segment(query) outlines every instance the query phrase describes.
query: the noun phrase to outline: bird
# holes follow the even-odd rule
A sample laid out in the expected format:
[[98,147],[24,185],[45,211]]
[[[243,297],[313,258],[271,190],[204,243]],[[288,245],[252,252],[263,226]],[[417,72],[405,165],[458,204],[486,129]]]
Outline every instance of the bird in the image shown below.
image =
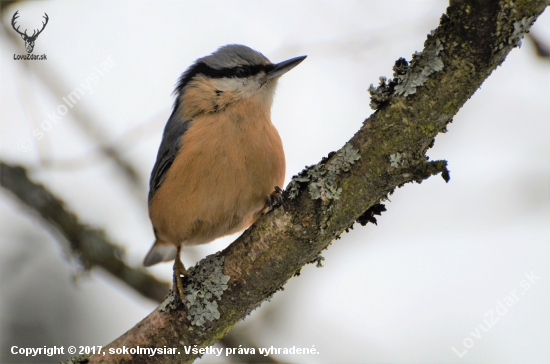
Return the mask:
[[248,228],[262,215],[269,211],[281,197],[286,165],[282,142],[278,132],[271,120],[271,108],[277,83],[280,77],[302,62],[308,56],[300,56],[274,64],[260,52],[240,44],[230,44],[221,47],[211,54],[198,59],[179,77],[174,92],[175,98],[171,115],[166,123],[155,163],[150,176],[148,200],[149,215],[156,240],[144,259],[143,265],[148,267],[158,263],[174,260],[172,293],[183,301],[185,297],[182,279],[187,273],[180,256],[184,246],[206,244],[216,239]]

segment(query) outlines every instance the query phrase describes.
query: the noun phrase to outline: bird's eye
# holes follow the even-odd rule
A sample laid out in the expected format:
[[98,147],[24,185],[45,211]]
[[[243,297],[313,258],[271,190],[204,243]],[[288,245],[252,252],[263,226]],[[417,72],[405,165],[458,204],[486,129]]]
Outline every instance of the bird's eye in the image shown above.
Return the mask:
[[236,69],[235,73],[237,77],[246,77],[250,75],[250,71],[246,68],[242,67],[240,67]]

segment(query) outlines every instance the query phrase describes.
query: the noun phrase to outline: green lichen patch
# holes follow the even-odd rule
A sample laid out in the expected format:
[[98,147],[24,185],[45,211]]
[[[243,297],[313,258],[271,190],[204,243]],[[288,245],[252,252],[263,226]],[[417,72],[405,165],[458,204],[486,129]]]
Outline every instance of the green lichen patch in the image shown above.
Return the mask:
[[429,43],[422,52],[417,52],[415,53],[405,74],[397,76],[397,84],[394,89],[396,94],[406,97],[409,95],[416,93],[416,88],[423,85],[431,74],[442,70],[444,66],[442,59],[438,56],[442,49],[443,51],[443,45],[439,39],[435,38],[435,40]]
[[338,200],[342,189],[337,187],[336,180],[336,174],[327,174],[325,169],[323,165],[317,165],[312,169],[308,173],[311,179],[308,188],[311,199],[321,199],[324,201],[335,199],[333,200]]
[[341,171],[346,172],[350,170],[352,165],[358,160],[360,159],[360,155],[358,151],[353,148],[350,144],[347,144],[338,154],[336,158],[332,162],[328,168],[329,173],[334,174],[339,174]]
[[428,77],[434,73],[442,70],[444,66],[443,62],[439,54],[443,49],[443,45],[440,39],[434,37],[434,31],[428,36],[428,40],[424,50],[421,52],[416,52],[413,56],[410,64],[403,58],[398,59],[393,68],[394,74],[394,78],[388,81],[385,77],[380,77],[378,87],[371,84],[368,90],[371,96],[370,107],[375,110],[379,108],[388,101],[393,93],[406,97],[409,95],[416,93],[416,88],[423,85],[428,79]]
[[158,309],[160,312],[164,312],[168,310],[170,308],[171,310],[175,310],[178,306],[178,305],[177,301],[176,301],[173,293],[169,293],[171,294],[168,294],[164,301],[160,304]]
[[382,75],[379,79],[379,83],[378,87],[374,87],[372,83],[368,90],[371,96],[371,100],[369,106],[374,110],[378,109],[380,106],[389,100],[393,92],[393,87],[396,85],[391,85],[391,81],[386,84],[387,78]]
[[293,177],[287,188],[289,199],[293,199],[297,197],[300,191],[301,183],[306,183],[309,181],[309,177],[301,175],[306,173],[306,169],[299,174]]
[[223,274],[223,263],[225,258],[218,253],[208,256],[193,267],[188,270],[189,279],[184,288],[185,298],[185,305],[188,311],[188,319],[191,320],[191,324],[197,326],[202,326],[205,322],[215,320],[220,318],[220,313],[218,310],[218,300],[222,297],[223,293],[228,287],[227,283],[231,277]]
[[326,259],[321,255],[319,254],[309,263],[315,263],[317,268],[321,268],[325,266],[321,263]]
[[528,33],[530,28],[534,21],[536,17],[532,16],[530,17],[525,17],[518,21],[513,23],[514,29],[512,33],[508,39],[508,43],[514,47],[521,47],[521,39],[523,39],[526,33]]
[[391,167],[398,168],[402,163],[402,155],[398,152],[394,154],[391,154],[390,157],[390,163]]
[[345,147],[340,150],[336,157],[332,159],[328,167],[322,163],[307,168],[298,175],[293,178],[287,189],[289,194],[289,198],[293,199],[299,194],[300,188],[302,183],[309,183],[308,188],[311,199],[320,199],[324,201],[339,199],[342,188],[337,187],[336,176],[342,172],[346,172],[351,169],[351,165],[361,158],[358,151],[353,148],[349,143]]
[[406,74],[409,66],[408,62],[403,58],[399,58],[395,63],[393,70],[393,78],[387,80],[387,78],[383,76],[379,77],[379,83],[378,87],[374,87],[372,83],[368,90],[371,96],[371,101],[369,105],[372,109],[376,110],[378,109],[389,101],[394,91],[395,86],[398,84],[398,77],[402,76]]

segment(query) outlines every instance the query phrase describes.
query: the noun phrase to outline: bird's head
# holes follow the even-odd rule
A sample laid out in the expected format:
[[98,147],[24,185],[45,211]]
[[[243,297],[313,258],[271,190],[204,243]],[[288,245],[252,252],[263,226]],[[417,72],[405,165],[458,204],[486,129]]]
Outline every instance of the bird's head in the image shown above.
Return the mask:
[[233,44],[221,47],[215,52],[210,55],[200,58],[182,74],[175,90],[176,97],[174,110],[178,109],[184,119],[189,119],[201,114],[221,111],[229,105],[240,101],[257,102],[270,109],[273,98],[275,88],[278,78],[296,66],[306,58],[306,56],[297,57],[275,64],[271,63],[264,55],[246,46]]

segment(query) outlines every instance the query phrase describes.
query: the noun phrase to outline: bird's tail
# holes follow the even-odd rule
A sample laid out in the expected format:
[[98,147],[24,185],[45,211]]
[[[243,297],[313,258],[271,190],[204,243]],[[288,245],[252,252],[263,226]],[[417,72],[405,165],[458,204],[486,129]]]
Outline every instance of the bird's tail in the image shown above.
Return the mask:
[[157,239],[149,251],[144,260],[143,265],[146,267],[162,262],[170,261],[175,259],[177,252],[176,246],[168,242],[161,240]]

